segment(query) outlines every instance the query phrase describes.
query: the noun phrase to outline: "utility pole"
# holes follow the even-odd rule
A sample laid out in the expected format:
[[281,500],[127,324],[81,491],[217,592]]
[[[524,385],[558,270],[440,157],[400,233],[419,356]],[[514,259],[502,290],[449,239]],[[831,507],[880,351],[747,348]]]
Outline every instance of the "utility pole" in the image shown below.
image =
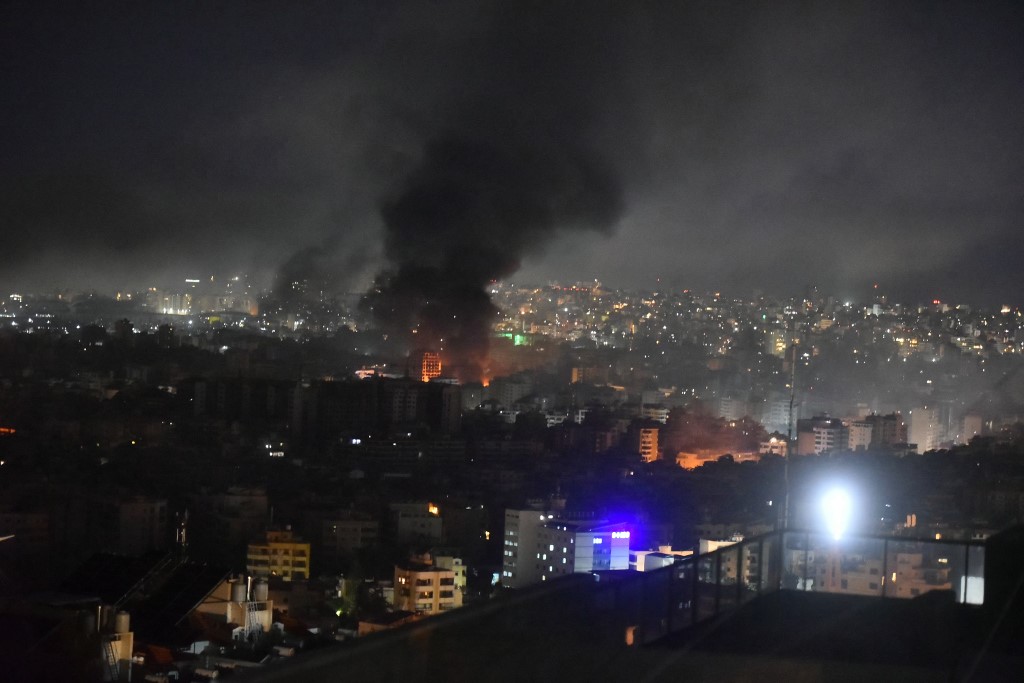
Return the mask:
[[781,530],[788,530],[789,522],[790,492],[789,469],[789,464],[792,447],[793,417],[795,398],[795,385],[797,354],[797,346],[795,342],[795,322],[793,328],[794,333],[792,342],[790,347],[792,351],[790,383],[789,381],[790,393],[788,415],[786,454],[784,460],[784,487],[785,489],[782,513]]

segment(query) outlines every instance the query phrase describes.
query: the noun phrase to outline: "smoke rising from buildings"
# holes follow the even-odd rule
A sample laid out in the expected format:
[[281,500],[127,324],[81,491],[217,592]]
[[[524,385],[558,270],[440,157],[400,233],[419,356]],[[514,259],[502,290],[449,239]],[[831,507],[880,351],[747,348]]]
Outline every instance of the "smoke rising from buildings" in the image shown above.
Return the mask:
[[414,2],[390,0],[372,3],[306,2],[284,14],[271,5],[193,10],[172,2],[128,13],[106,3],[67,12],[55,3],[14,3],[0,23],[9,83],[0,110],[6,134],[0,162],[1,287],[10,291],[167,288],[194,273],[247,272],[255,285],[268,286],[279,264],[298,248],[337,239],[339,257],[360,252],[360,272],[346,275],[362,291],[383,264],[381,202],[396,203],[430,149],[454,142],[509,152],[526,143],[527,157],[572,150],[615,170],[626,208],[608,239],[560,239],[524,256],[521,281],[590,280],[631,288],[661,287],[797,294],[809,283],[857,299],[881,281],[898,300],[1016,303],[1021,293],[1022,135],[1016,112],[1024,106],[1022,3],[945,3],[939,8],[913,3],[662,3]]
[[598,153],[597,136],[615,80],[603,66],[614,43],[600,27],[581,27],[570,12],[546,11],[541,19],[498,14],[482,38],[464,45],[466,69],[453,72],[458,83],[492,82],[488,97],[455,95],[440,108],[444,124],[426,138],[420,160],[381,203],[387,266],[378,276],[371,303],[376,322],[409,347],[440,349],[449,367],[464,381],[479,380],[485,371],[489,334],[497,311],[485,290],[490,282],[513,275],[525,257],[541,250],[558,232],[574,230],[609,230],[623,211],[622,186],[612,166]]

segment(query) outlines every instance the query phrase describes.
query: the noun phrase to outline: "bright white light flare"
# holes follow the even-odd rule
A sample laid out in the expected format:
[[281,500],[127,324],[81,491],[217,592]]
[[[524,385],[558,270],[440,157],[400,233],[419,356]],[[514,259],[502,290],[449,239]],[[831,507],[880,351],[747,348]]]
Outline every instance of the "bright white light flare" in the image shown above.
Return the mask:
[[822,499],[822,510],[827,528],[833,537],[838,540],[848,529],[852,510],[852,502],[848,492],[839,488],[828,491]]

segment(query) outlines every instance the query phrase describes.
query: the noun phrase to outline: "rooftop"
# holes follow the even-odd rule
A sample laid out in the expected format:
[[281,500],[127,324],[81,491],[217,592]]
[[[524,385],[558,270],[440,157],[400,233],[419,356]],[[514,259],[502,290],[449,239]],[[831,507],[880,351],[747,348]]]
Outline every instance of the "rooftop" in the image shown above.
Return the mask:
[[[370,681],[415,679],[420,681],[631,680],[653,681],[712,680],[886,681],[1021,680],[1024,675],[1024,607],[1020,589],[1024,574],[1019,558],[1024,547],[1024,529],[1015,529],[992,538],[986,545],[950,542],[941,547],[943,556],[984,557],[984,604],[970,604],[966,590],[942,589],[911,599],[896,599],[892,591],[874,596],[828,593],[807,583],[804,589],[785,588],[782,583],[784,550],[810,555],[814,536],[809,532],[775,532],[649,573],[617,572],[570,576],[512,593],[485,604],[450,613],[251,673],[249,681]],[[738,582],[721,569],[739,558],[756,570],[742,572]],[[980,569],[957,568],[964,583]],[[862,544],[891,539],[855,539]]]

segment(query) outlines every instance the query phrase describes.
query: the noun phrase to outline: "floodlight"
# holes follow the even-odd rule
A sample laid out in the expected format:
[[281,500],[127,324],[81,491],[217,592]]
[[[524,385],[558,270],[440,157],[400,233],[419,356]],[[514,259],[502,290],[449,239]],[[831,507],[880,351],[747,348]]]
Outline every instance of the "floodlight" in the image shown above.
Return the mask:
[[847,531],[851,517],[852,505],[850,495],[843,489],[836,488],[828,491],[822,499],[822,510],[827,528],[833,537],[837,540]]

